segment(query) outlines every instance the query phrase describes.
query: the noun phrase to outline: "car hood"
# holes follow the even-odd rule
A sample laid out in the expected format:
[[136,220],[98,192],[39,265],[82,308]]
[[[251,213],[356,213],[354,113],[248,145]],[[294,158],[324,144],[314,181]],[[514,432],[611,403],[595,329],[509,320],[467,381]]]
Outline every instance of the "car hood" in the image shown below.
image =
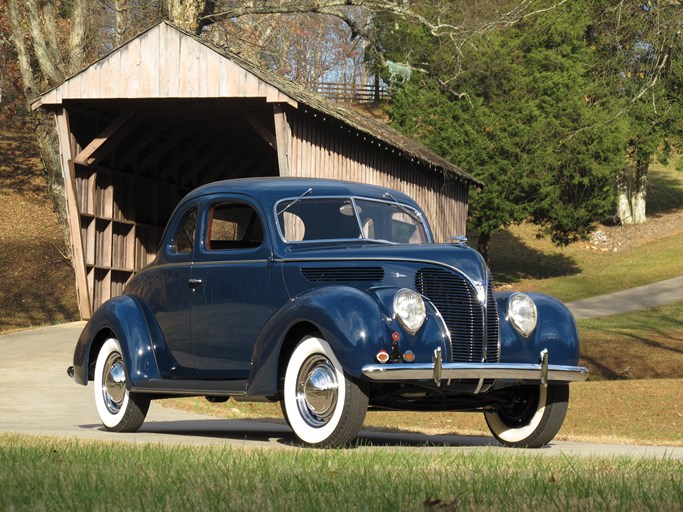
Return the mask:
[[454,268],[465,274],[473,281],[481,281],[486,282],[488,278],[488,267],[478,252],[464,244],[432,244],[410,245],[394,245],[362,242],[356,243],[337,243],[333,245],[311,244],[289,246],[284,255],[282,262],[384,262],[401,265],[438,265]]

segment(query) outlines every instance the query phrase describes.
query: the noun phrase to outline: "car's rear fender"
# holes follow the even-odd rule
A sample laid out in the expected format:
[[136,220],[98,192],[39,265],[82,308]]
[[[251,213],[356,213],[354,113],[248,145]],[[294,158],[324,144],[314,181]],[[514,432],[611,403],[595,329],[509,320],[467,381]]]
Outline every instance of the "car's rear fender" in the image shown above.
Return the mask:
[[376,362],[375,356],[380,349],[391,350],[393,332],[400,333],[399,349],[403,352],[409,349],[415,352],[417,360],[431,360],[435,348],[440,347],[444,354],[450,354],[450,343],[445,325],[431,304],[427,302],[428,316],[422,328],[414,335],[404,332],[391,310],[390,300],[398,289],[381,289],[370,293],[347,286],[328,286],[311,290],[291,299],[275,313],[261,331],[256,341],[252,357],[252,371],[246,393],[255,396],[273,396],[277,391],[277,379],[282,366],[303,333],[319,332],[330,345],[335,355],[346,372],[353,377],[362,378],[362,366]]
[[128,372],[128,383],[129,387],[146,380],[160,378],[159,367],[155,358],[154,347],[165,346],[156,322],[146,314],[143,306],[135,297],[126,295],[112,298],[106,302],[98,309],[87,323],[77,342],[74,354],[74,381],[85,386],[92,377],[91,368],[96,359],[98,351],[106,339],[113,336],[119,341]]

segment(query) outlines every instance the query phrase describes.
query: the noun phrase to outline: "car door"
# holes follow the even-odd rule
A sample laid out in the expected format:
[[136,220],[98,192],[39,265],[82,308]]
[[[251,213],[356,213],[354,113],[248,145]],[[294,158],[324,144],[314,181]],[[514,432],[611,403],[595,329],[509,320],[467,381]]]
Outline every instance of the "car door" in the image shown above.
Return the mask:
[[161,374],[168,378],[196,378],[196,372],[190,326],[190,289],[189,284],[194,250],[198,208],[197,204],[188,204],[179,212],[170,223],[156,263],[137,276],[132,293],[140,297],[153,314],[164,338],[165,344],[154,347]]
[[242,198],[221,197],[209,203],[202,215],[203,227],[191,279],[194,284],[191,300],[191,323],[195,360],[199,378],[212,379],[246,379],[250,371],[252,350],[255,338],[271,314],[270,291],[271,256],[270,245],[264,234],[262,218],[255,205]]

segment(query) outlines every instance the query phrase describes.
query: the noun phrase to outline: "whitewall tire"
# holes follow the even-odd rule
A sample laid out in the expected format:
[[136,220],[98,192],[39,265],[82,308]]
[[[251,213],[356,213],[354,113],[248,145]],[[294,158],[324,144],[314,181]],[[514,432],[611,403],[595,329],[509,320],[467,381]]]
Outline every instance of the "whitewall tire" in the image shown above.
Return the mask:
[[297,438],[305,444],[312,446],[327,447],[344,446],[355,439],[363,423],[368,405],[368,397],[366,391],[347,377],[328,343],[320,337],[306,337],[296,346],[286,366],[283,396],[285,417]]
[[97,357],[94,378],[94,395],[96,407],[102,423],[107,430],[118,432],[130,432],[137,431],[144,421],[150,402],[150,397],[129,392],[127,385],[128,374],[118,340],[109,337],[103,344]]
[[561,428],[567,411],[569,396],[569,387],[567,383],[546,386],[519,386],[510,396],[510,402],[495,409],[484,413],[486,421],[491,432],[502,444],[512,447],[538,448],[546,445],[552,440]]

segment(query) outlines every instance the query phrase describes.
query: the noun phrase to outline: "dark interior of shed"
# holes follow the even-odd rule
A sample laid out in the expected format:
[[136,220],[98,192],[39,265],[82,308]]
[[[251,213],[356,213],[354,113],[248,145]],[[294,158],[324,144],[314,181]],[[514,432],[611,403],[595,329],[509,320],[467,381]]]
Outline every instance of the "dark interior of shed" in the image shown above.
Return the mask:
[[272,105],[263,100],[184,100],[81,100],[64,102],[69,118],[70,129],[75,146],[73,168],[88,284],[92,294],[90,300],[94,310],[108,297],[120,294],[129,278],[153,259],[164,227],[177,203],[189,191],[203,184],[223,179],[278,175],[278,166]]

